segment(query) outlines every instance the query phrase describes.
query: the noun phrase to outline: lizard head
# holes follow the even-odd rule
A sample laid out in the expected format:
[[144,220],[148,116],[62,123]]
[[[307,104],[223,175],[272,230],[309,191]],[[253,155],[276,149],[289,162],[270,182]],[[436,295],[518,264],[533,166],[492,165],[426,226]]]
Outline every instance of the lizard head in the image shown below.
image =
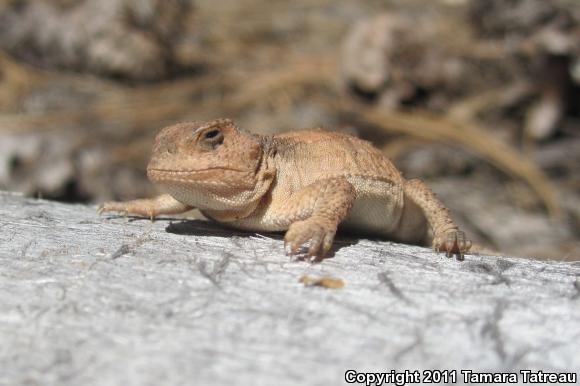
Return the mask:
[[237,128],[231,119],[218,119],[207,122],[193,122],[176,124],[162,129],[156,137],[152,156],[147,169],[149,179],[163,188],[177,200],[203,210],[232,210],[244,208],[261,197],[267,190],[272,179],[271,173],[266,173],[262,164],[263,154],[260,138]]

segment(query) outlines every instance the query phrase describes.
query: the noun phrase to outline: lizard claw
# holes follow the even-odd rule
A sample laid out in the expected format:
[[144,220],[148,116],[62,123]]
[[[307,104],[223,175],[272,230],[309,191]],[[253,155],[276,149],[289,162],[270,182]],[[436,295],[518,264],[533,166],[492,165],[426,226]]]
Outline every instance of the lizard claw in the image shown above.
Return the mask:
[[464,232],[457,230],[453,230],[445,233],[445,241],[440,237],[436,237],[433,241],[433,245],[434,249],[438,252],[445,252],[447,257],[451,258],[454,254],[458,260],[464,260],[464,254],[470,250],[472,244],[471,241],[467,239]]
[[105,213],[112,212],[117,212],[125,216],[126,216],[128,212],[127,211],[126,209],[122,209],[119,205],[123,203],[120,202],[105,202],[98,207],[97,212],[99,216],[101,216]]
[[327,229],[327,227],[315,220],[306,220],[293,223],[288,230],[285,236],[285,249],[287,254],[299,260],[308,260],[312,262],[322,259],[330,249],[336,231]]
[[99,215],[103,215],[104,213],[111,212],[115,212],[119,213],[124,216],[128,216],[128,210],[124,202],[120,202],[108,201],[110,202],[106,202],[99,206],[97,212]]

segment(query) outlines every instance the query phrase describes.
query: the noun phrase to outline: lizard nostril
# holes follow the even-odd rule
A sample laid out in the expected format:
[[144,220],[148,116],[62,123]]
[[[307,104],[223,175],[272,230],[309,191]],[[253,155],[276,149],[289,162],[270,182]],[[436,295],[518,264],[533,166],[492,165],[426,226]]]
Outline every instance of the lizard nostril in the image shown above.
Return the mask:
[[175,143],[168,143],[165,150],[170,154],[175,154],[177,151],[177,147]]

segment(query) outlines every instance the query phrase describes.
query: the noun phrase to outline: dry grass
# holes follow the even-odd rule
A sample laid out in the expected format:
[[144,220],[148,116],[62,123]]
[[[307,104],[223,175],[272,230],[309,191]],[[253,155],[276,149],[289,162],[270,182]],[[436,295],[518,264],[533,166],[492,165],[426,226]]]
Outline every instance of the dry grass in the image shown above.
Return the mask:
[[[336,103],[342,96],[337,87],[338,71],[334,61],[324,58],[298,58],[289,64],[272,70],[253,73],[206,76],[201,78],[182,79],[177,81],[136,87],[78,76],[51,74],[62,77],[63,81],[75,83],[75,88],[95,90],[100,96],[97,102],[82,110],[49,112],[36,114],[0,113],[0,131],[13,133],[36,132],[45,129],[62,129],[81,126],[91,117],[95,117],[102,123],[134,128],[127,133],[138,132],[146,127],[158,127],[181,118],[205,113],[221,111],[220,115],[237,116],[241,112],[265,101],[284,101],[276,108],[289,110],[302,97],[317,99],[307,93],[313,86],[322,90],[316,97],[328,106],[334,106],[337,114],[346,111],[362,124],[371,125],[387,132],[404,135],[423,141],[450,144],[461,147],[475,154],[514,178],[523,180],[534,190],[552,216],[560,215],[560,209],[555,196],[554,188],[544,173],[525,156],[472,121],[467,124],[462,118],[474,108],[467,104],[455,110],[447,116],[436,115],[423,111],[398,112],[375,108],[363,108],[342,102]],[[3,73],[9,74],[7,88],[12,95],[23,92],[47,77],[46,73],[22,67],[5,58],[0,58]],[[149,142],[137,140],[130,152],[124,150],[120,154],[139,154],[141,149],[149,146]],[[484,96],[472,103],[477,108],[492,97]],[[285,98],[275,98],[283,94]]]

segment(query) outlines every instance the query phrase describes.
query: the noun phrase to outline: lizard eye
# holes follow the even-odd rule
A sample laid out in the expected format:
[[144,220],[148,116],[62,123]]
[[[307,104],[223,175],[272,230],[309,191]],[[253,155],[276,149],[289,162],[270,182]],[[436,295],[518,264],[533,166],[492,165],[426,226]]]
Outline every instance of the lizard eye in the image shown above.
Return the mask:
[[219,135],[220,133],[220,131],[218,130],[212,130],[205,133],[204,138],[208,139],[213,138]]
[[224,142],[224,137],[223,133],[220,130],[214,129],[206,132],[202,134],[200,142],[199,142],[201,147],[206,150],[212,150]]

